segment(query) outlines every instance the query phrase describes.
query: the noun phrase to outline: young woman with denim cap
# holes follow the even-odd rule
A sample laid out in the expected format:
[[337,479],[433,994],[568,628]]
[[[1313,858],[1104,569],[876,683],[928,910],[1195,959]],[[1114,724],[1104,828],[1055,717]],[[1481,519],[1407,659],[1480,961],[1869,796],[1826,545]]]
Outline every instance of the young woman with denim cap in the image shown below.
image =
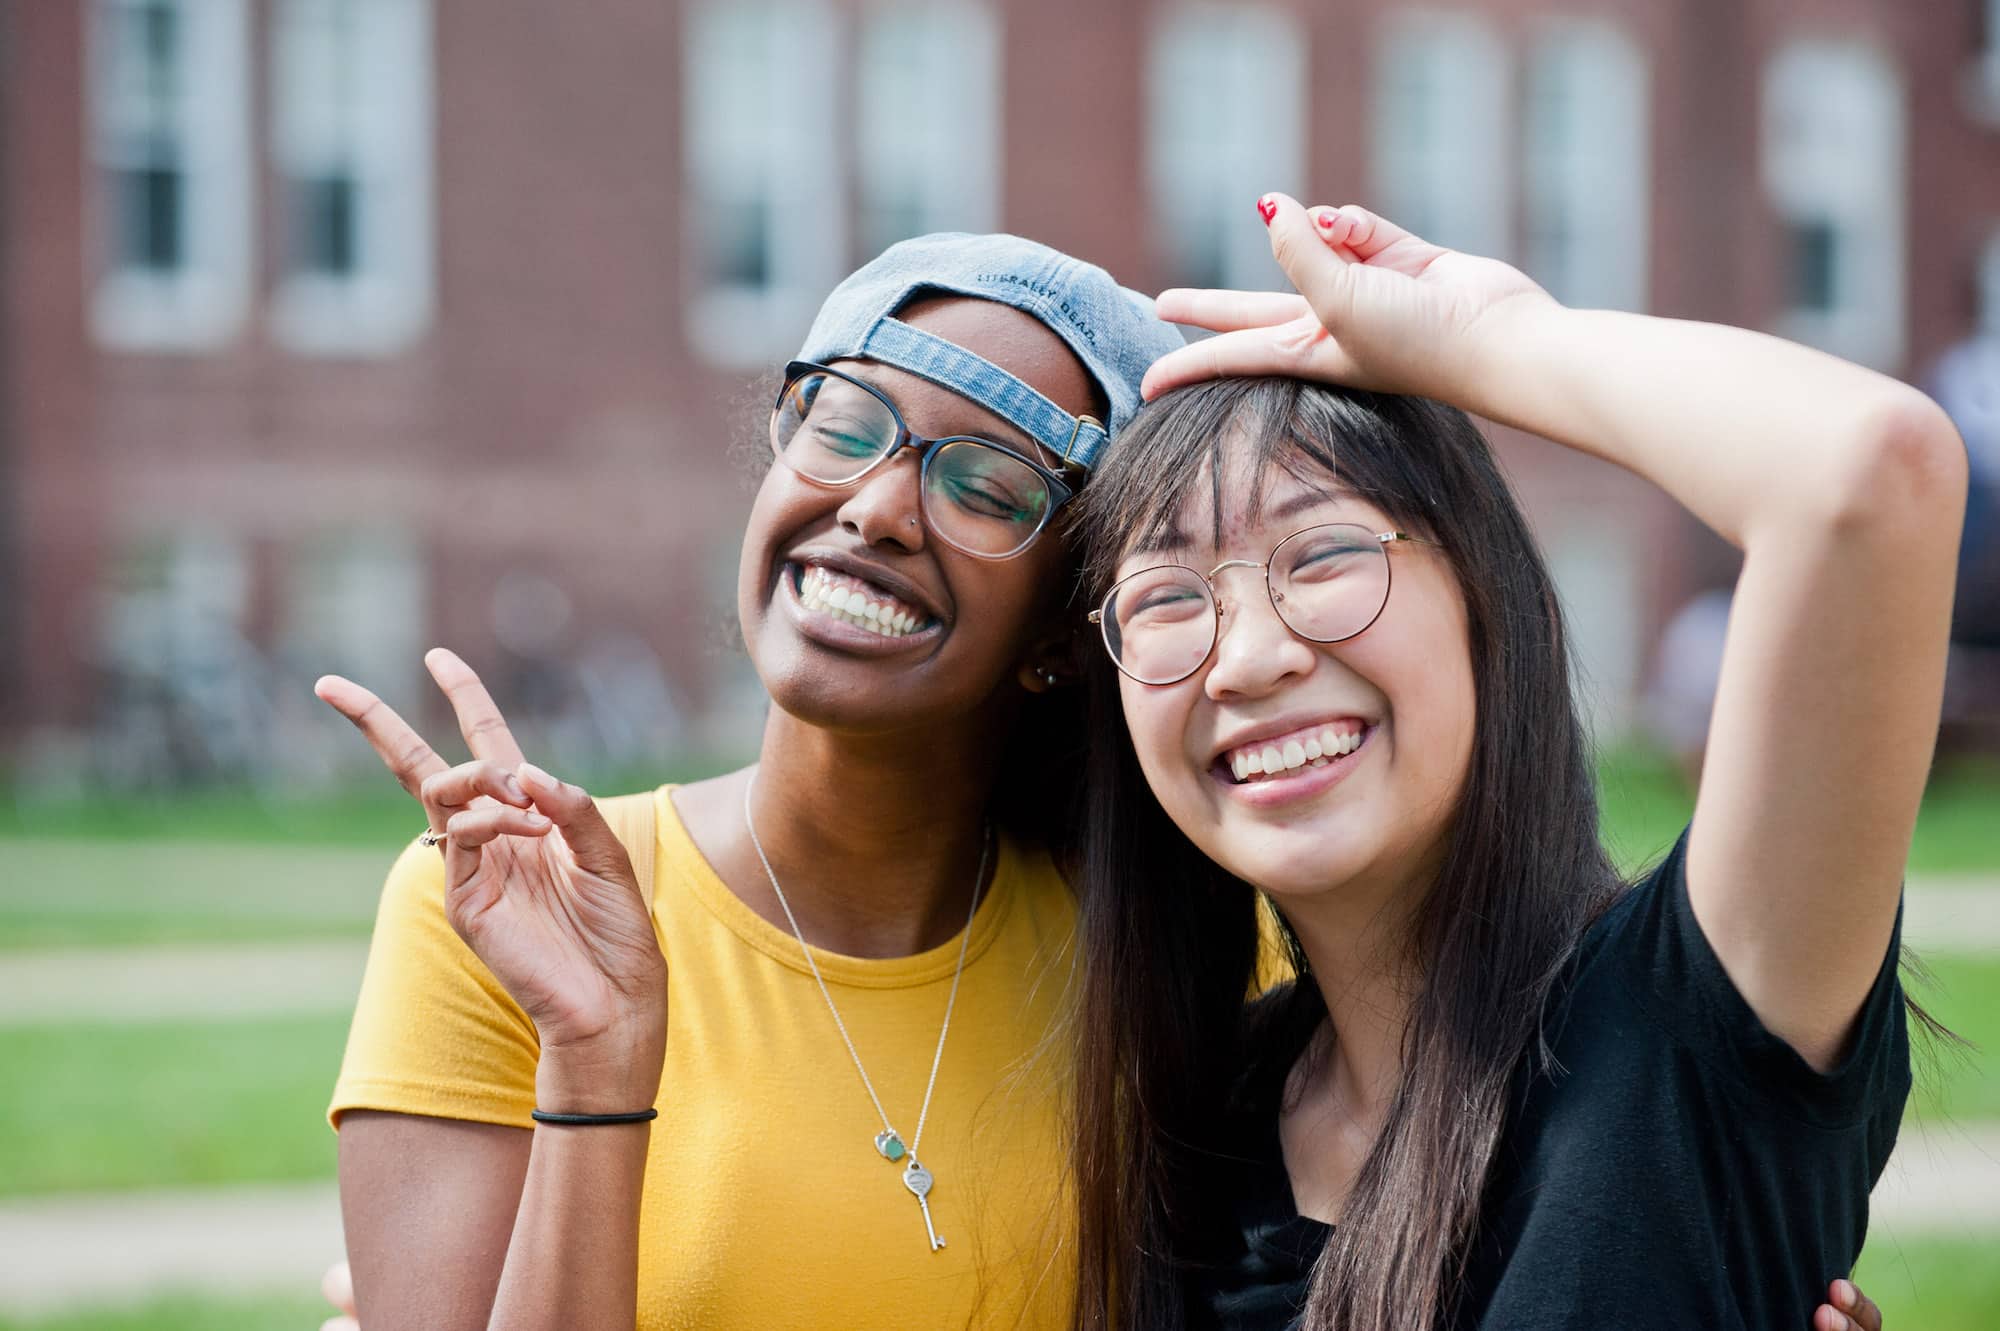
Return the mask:
[[[1259,205],[1296,294],[1168,292],[1160,312],[1220,333],[1155,365],[1142,411],[1086,500],[1090,581],[1105,644],[1090,788],[1083,1004],[1097,1014],[1079,1057],[1083,1276],[1077,1325],[1428,1329],[1846,1326],[1873,1313],[1844,1280],[1817,1311],[1820,1291],[1856,1257],[1910,1083],[1904,1001],[1895,973],[1901,877],[1937,727],[1966,460],[1942,412],[1912,388],[1818,353],[1742,330],[1560,306],[1514,268],[1432,246],[1359,207],[1315,209],[1272,195]],[[1745,552],[1693,825],[1659,868],[1622,885],[1598,842],[1593,776],[1571,689],[1555,590],[1470,410],[1644,475]],[[1289,926],[1301,979],[1243,1012],[1259,924],[1248,884],[1270,895]]]
[[1136,403],[1143,369],[1182,339],[1101,270],[1015,237],[939,236],[897,245],[832,293],[783,383],[769,426],[777,462],[762,479],[742,541],[736,604],[750,656],[772,700],[757,765],[710,781],[602,802],[526,763],[473,671],[443,650],[426,658],[475,757],[453,766],[361,686],[329,676],[317,692],[356,724],[423,807],[429,828],[391,872],[331,1116],[338,1128],[349,1256],[367,1328],[1062,1325],[1071,1303],[1057,1100],[1068,1065],[1049,1030],[1064,984],[1074,905],[1054,862],[1068,854],[1081,740],[1071,652],[1075,561],[1065,541],[1068,499]]

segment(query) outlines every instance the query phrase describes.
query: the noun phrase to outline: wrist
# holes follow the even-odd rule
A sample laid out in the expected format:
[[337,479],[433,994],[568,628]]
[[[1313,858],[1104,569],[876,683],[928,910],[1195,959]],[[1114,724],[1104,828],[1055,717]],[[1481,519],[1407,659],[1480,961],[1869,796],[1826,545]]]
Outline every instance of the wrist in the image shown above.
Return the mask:
[[1446,400],[1488,419],[1509,422],[1522,389],[1534,379],[1534,369],[1543,348],[1554,344],[1562,321],[1574,313],[1539,289],[1515,293],[1485,309],[1472,327],[1466,354],[1460,364],[1464,380]]
[[653,1106],[659,1092],[665,1048],[663,1025],[657,1034],[644,1030],[577,1043],[543,1046],[536,1070],[536,1104],[541,1110],[562,1113],[595,1114],[636,1112]]

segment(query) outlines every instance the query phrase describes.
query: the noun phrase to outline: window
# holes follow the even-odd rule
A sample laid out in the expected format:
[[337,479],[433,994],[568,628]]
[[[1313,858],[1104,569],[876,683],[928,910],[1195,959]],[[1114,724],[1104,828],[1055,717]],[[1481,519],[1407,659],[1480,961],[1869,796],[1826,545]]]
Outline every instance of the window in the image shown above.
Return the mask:
[[1171,12],[1154,36],[1148,67],[1148,167],[1152,202],[1172,281],[1180,286],[1262,288],[1282,286],[1282,274],[1271,257],[1267,238],[1254,219],[1254,200],[1272,189],[1300,195],[1304,190],[1306,41],[1293,17],[1266,6],[1193,5]]
[[1904,353],[1905,109],[1898,75],[1883,56],[1863,45],[1804,39],[1782,48],[1767,70],[1763,93],[1764,185],[1783,227],[1781,333],[1875,368],[1896,370]]
[[1524,263],[1530,273],[1566,305],[1641,310],[1646,302],[1648,250],[1648,70],[1635,44],[1613,28],[1594,24],[1567,24],[1545,31],[1531,48],[1526,76]]
[[[865,262],[899,239],[940,230],[987,232],[997,226],[999,163],[999,41],[995,18],[983,4],[942,4],[920,7],[898,5],[866,12],[861,30],[856,68],[858,203],[857,262]],[[949,91],[938,88],[939,71],[949,71]]]
[[1441,245],[1491,257],[1508,258],[1510,199],[1507,147],[1510,131],[1507,53],[1486,23],[1470,15],[1437,13],[1396,18],[1389,23],[1377,67],[1373,122],[1373,179],[1381,213],[1416,234]]
[[106,346],[132,350],[196,350],[221,345],[237,333],[247,306],[251,271],[247,145],[245,15],[242,0],[97,0],[92,12],[89,92],[98,244],[92,312],[95,334]]
[[427,619],[428,571],[421,547],[410,532],[394,525],[336,528],[303,536],[288,548],[277,638],[277,658],[301,679],[331,670],[362,681],[388,698],[422,697],[423,673],[418,666],[430,628]]
[[1977,276],[1975,329],[1986,336],[2000,339],[2000,231],[1996,231],[1986,243],[1981,254]]
[[1608,519],[1584,509],[1571,509],[1549,528],[1548,564],[1564,614],[1572,673],[1572,684],[1591,734],[1609,738],[1627,733],[1634,719],[1633,706],[1638,694],[1641,667],[1642,543],[1629,523]]
[[1991,123],[2000,124],[2000,0],[1982,0],[1983,39],[1973,79],[1975,110]]
[[845,254],[843,168],[835,132],[838,82],[848,70],[832,13],[822,0],[713,0],[691,13],[685,85],[689,214],[686,223],[692,251],[694,297],[687,304],[688,338],[697,354],[726,366],[760,366],[793,350],[825,293],[841,275]]
[[271,150],[278,186],[281,274],[272,309],[273,331],[281,342],[301,352],[386,355],[405,348],[427,326],[433,302],[430,40],[428,0],[281,0],[274,11]]

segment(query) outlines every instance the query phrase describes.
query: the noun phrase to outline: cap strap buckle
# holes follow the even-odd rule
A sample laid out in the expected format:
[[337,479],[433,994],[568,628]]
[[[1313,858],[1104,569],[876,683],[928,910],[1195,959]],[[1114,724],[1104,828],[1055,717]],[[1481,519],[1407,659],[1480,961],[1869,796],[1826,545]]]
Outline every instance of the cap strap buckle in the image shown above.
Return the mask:
[[[1108,433],[1102,423],[1092,415],[1084,414],[1075,418],[1069,439],[1060,454],[1067,467],[1086,470],[1088,466],[1083,457],[1094,457]],[[1086,435],[1086,427],[1094,433],[1094,437]],[[1085,447],[1079,451],[1080,439]]]

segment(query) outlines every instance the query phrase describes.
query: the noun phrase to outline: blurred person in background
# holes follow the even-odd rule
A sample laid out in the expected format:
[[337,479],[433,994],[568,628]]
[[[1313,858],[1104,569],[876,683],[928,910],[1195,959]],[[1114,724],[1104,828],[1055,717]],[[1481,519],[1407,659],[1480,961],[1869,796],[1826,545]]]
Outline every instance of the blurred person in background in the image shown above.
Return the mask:
[[1061,866],[1072,858],[1081,758],[1068,602],[1077,577],[1066,507],[1114,430],[1136,409],[1142,371],[1182,338],[1101,270],[1016,237],[949,235],[900,243],[835,289],[785,376],[769,422],[772,451],[741,544],[736,605],[749,655],[772,701],[757,765],[707,781],[603,801],[527,762],[478,677],[449,651],[427,656],[474,757],[454,766],[360,684],[328,676],[316,691],[360,728],[429,820],[389,875],[330,1118],[339,1131],[341,1193],[354,1291],[369,1328],[1064,1325],[1071,1305],[1059,1103],[1068,1066],[1053,1038],[1075,910]]

